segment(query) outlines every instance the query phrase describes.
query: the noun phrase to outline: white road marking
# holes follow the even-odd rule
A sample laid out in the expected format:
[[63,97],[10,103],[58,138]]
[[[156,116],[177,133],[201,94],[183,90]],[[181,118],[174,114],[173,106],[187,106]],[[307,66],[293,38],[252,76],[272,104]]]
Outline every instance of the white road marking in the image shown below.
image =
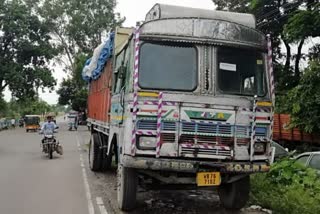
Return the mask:
[[104,205],[103,201],[101,197],[96,197],[96,201],[98,206],[100,210],[100,213],[103,214],[108,214],[108,213]]
[[[91,195],[90,189],[88,181],[88,179],[84,163],[82,154],[80,153],[80,163],[82,170],[83,179],[86,193],[86,196],[88,204],[88,213],[91,214],[95,214],[94,208]],[[77,145],[80,152],[80,145],[80,144],[78,136],[76,136],[77,141]]]
[[81,146],[79,142],[78,137],[77,138],[77,146],[79,151],[81,151]]

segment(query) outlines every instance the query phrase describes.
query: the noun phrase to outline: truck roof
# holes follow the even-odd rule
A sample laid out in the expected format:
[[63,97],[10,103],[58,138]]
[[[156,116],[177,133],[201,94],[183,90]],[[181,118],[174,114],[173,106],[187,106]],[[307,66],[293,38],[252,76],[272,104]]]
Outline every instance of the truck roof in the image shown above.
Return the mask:
[[248,27],[255,28],[256,26],[256,21],[254,15],[250,14],[242,13],[229,12],[225,11],[211,10],[200,9],[187,7],[178,6],[162,4],[155,4],[147,14],[145,20],[146,22],[159,19],[180,18],[197,18],[212,19],[225,21],[232,22],[243,25]]

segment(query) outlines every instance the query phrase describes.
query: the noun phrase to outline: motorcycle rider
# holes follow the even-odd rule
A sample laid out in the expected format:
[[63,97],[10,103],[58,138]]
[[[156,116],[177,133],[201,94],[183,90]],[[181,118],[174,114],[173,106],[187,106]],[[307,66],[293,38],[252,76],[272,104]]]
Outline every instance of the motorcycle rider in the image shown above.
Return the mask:
[[55,132],[53,131],[57,128],[56,124],[52,121],[52,117],[51,115],[47,115],[47,121],[42,125],[40,133],[42,133],[47,130],[49,130],[53,132]]
[[[43,124],[41,128],[40,133],[41,134],[45,133],[47,131],[52,131],[50,132],[54,133],[54,130],[58,128],[54,121],[52,119],[54,118],[50,115],[47,115],[47,121],[44,123]],[[63,151],[62,147],[58,142],[57,147],[57,153],[61,155],[62,155]],[[44,137],[42,140],[42,144],[44,143],[45,139]],[[56,142],[56,139],[54,139],[54,142]]]

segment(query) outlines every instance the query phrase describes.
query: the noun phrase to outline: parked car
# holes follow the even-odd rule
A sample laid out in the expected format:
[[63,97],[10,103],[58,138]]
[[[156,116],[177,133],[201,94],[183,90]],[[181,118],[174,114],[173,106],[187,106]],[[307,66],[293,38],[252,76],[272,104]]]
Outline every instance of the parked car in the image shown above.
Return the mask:
[[296,161],[307,167],[311,167],[312,168],[320,171],[320,151],[316,151],[318,152],[309,152],[303,153],[295,157]]

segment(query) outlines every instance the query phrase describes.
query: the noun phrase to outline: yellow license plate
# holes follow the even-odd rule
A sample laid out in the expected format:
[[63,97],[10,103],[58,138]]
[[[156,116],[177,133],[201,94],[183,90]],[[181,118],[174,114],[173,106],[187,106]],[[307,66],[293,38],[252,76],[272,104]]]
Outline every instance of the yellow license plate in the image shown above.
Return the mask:
[[219,186],[221,182],[221,179],[220,172],[201,172],[197,173],[197,185],[200,186]]

